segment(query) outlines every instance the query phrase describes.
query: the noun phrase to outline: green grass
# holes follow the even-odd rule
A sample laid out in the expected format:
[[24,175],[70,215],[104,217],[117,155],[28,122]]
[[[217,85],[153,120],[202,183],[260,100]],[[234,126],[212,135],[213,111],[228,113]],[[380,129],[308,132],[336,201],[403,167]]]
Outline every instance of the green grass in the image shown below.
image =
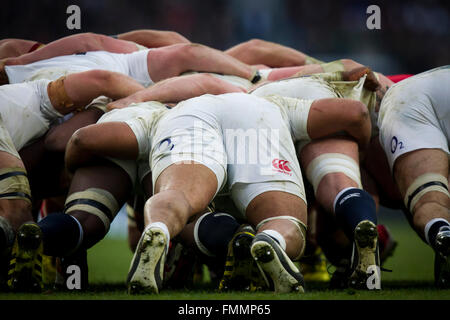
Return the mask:
[[217,293],[211,286],[205,285],[192,290],[164,290],[160,295],[152,295],[130,296],[126,294],[125,280],[132,256],[125,239],[105,239],[89,251],[89,270],[91,289],[87,292],[57,292],[42,294],[0,294],[0,299],[68,299],[72,300],[81,299],[120,299],[187,300],[252,300],[256,299],[273,300],[284,300],[303,299],[314,300],[355,299],[359,300],[368,299],[402,300],[417,299],[450,299],[450,290],[438,290],[433,287],[433,268],[434,254],[430,248],[421,241],[411,229],[404,219],[396,219],[385,222],[393,233],[398,243],[395,255],[388,260],[383,267],[394,270],[392,273],[382,272],[382,290],[377,292],[345,290],[341,291],[330,291],[322,284],[309,284],[306,294],[279,294],[275,295],[269,292],[251,293],[234,292],[230,293]]

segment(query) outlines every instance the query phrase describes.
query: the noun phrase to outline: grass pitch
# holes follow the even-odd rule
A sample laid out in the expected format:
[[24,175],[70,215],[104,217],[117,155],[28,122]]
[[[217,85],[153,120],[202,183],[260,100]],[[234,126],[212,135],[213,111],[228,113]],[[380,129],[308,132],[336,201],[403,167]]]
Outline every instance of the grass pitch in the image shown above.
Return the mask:
[[433,251],[419,239],[399,212],[393,212],[396,216],[394,220],[385,220],[382,216],[380,223],[386,224],[392,232],[398,243],[394,256],[388,259],[384,266],[394,272],[382,272],[382,290],[377,292],[346,290],[340,291],[328,290],[326,284],[313,283],[307,284],[306,293],[302,294],[275,294],[266,292],[254,293],[233,292],[229,293],[217,293],[213,287],[204,285],[196,289],[186,290],[165,290],[158,295],[147,295],[129,296],[126,292],[125,280],[132,256],[132,252],[128,249],[126,239],[118,239],[106,238],[89,251],[89,275],[91,286],[89,292],[51,292],[43,294],[16,294],[8,293],[0,294],[0,299],[50,299],[91,300],[95,299],[104,300],[123,300],[127,299],[136,300],[266,300],[368,300],[376,299],[391,300],[433,300],[450,299],[450,290],[438,290],[433,287],[433,277],[434,255]]

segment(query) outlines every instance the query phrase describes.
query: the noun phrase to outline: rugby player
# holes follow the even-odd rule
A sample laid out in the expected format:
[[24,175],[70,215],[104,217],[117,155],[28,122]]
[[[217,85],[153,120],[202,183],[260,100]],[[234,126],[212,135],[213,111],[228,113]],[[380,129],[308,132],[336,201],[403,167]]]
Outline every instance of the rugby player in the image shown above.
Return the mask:
[[128,41],[115,39],[111,37],[99,34],[89,33],[82,33],[61,38],[41,47],[39,50],[35,50],[21,55],[17,57],[6,58],[0,62],[4,65],[23,65],[60,56],[82,53],[92,51],[105,51],[113,53],[129,53],[148,48],[139,46],[135,43]]
[[[102,239],[109,229],[109,225],[123,204],[135,193],[151,195],[151,183],[142,183],[150,178],[148,167],[148,156],[133,154],[137,141],[127,122],[136,120],[138,125],[131,128],[138,131],[140,121],[147,120],[151,122],[151,117],[155,115],[155,122],[159,114],[168,110],[163,104],[156,103],[108,112],[102,116],[96,125],[89,126],[76,132],[67,148],[66,156],[67,168],[74,173],[63,213],[54,213],[41,220],[38,224],[30,223],[23,224],[19,232],[24,238],[30,237],[35,240],[27,242],[32,247],[20,246],[14,256],[20,256],[32,251],[27,258],[12,262],[14,267],[10,274],[9,286],[12,290],[43,289],[43,278],[27,269],[31,264],[42,268],[41,260],[34,258],[42,254],[53,256],[69,258],[82,255],[87,249]],[[149,100],[174,101],[205,93],[203,88],[208,87],[210,92],[224,93],[223,90],[241,92],[242,90],[207,74],[197,74],[164,80],[146,89],[141,96]],[[55,138],[73,131],[74,125],[70,123],[76,116],[58,127],[69,127],[55,129],[48,138],[57,150],[66,145]],[[150,188],[140,188],[141,184]],[[177,85],[181,79],[182,83]]]
[[[8,253],[14,239],[14,235],[21,224],[32,219],[31,214],[31,194],[26,171],[18,152],[26,145],[45,134],[51,123],[67,114],[87,105],[92,99],[103,94],[112,98],[121,98],[144,88],[140,84],[125,75],[99,70],[93,70],[88,72],[70,75],[54,81],[42,80],[20,84],[0,86],[1,102],[2,106],[0,112],[2,121],[1,128],[1,155],[2,180],[0,212],[0,252]],[[7,258],[2,255],[2,264]]]
[[448,166],[449,120],[448,105],[450,98],[446,85],[450,83],[450,66],[443,66],[414,76],[400,82],[390,88],[382,101],[379,113],[378,124],[380,131],[380,142],[388,159],[388,163],[403,200],[413,226],[418,235],[435,250],[435,282],[438,287],[450,288],[450,199],[448,189],[448,179],[449,175]]
[[[362,289],[366,288],[366,282],[369,275],[366,271],[372,265],[380,265],[378,255],[376,205],[371,195],[363,189],[359,164],[359,150],[355,141],[346,137],[338,136],[310,142],[306,144],[297,144],[297,150],[301,164],[305,168],[307,180],[313,185],[315,198],[322,208],[335,215],[338,222],[345,234],[353,243],[354,249],[351,259],[347,257],[350,262],[348,278],[349,285]],[[296,77],[263,84],[255,89],[250,93],[260,96],[265,96],[271,94],[277,94],[290,97],[308,99],[333,98],[343,97],[363,101],[368,107],[372,118],[374,118],[376,103],[376,93],[363,87],[377,88],[376,80],[366,85],[367,77],[370,72],[368,68],[363,67],[349,71],[339,71],[335,73],[314,75],[309,77]],[[340,252],[334,252],[338,257]],[[331,259],[334,263],[338,259]]]
[[160,48],[144,50],[127,54],[118,54],[102,51],[88,52],[84,54],[63,56],[35,62],[30,64],[5,66],[2,73],[0,69],[0,81],[14,83],[39,79],[54,79],[69,73],[85,71],[92,69],[101,69],[123,73],[135,79],[143,85],[148,86],[155,82],[190,71],[212,72],[237,76],[249,80],[254,83],[260,80],[259,73],[249,66],[218,50],[213,49],[202,45],[189,43],[187,44],[176,44]]
[[[85,134],[91,131],[91,133],[89,136],[93,134],[94,136],[98,137],[98,131],[93,129],[96,127],[90,128],[91,127],[87,127],[83,129],[82,129],[75,135],[76,139],[79,139],[79,141],[84,141],[84,143],[89,142],[87,141],[92,141],[92,139],[81,139],[81,133]],[[72,223],[68,221],[70,220],[66,218],[68,226],[70,223],[73,230],[74,231],[69,234],[74,234],[78,236],[77,240],[79,240],[79,233],[80,235],[79,229],[80,229],[76,223]],[[69,147],[67,155],[67,159],[71,159],[72,160],[68,160],[69,167],[72,167],[71,162],[78,161],[83,161],[83,157],[76,157],[70,156]],[[113,143],[109,144],[113,146],[118,150],[122,150],[119,152],[126,152],[124,148],[118,148],[117,145],[118,140],[117,137],[113,137]],[[64,241],[58,240],[60,241],[52,241],[59,244],[63,243],[73,243],[77,244],[79,242],[77,241]],[[97,225],[99,225],[99,223],[102,228],[104,228],[103,222],[107,219],[100,219],[97,217],[98,218],[93,220],[97,220]],[[291,229],[291,232],[293,231],[292,229],[294,229],[294,233],[298,232],[297,228],[293,227],[289,227],[290,223],[291,222],[287,221],[288,226],[287,229]],[[97,152],[99,152],[98,150],[103,151],[101,150],[103,149],[96,147],[97,148],[92,148],[92,150],[97,150]],[[49,215],[49,217],[41,221],[43,222],[53,217]],[[112,122],[108,124],[111,125],[120,125],[114,122]],[[127,128],[128,131],[130,131],[129,126],[125,125],[124,124],[124,128]],[[77,145],[79,146],[84,144],[76,143],[71,144],[73,145]],[[106,123],[101,123],[95,126],[106,125]],[[101,198],[96,198],[96,200],[101,200],[101,199],[105,200],[105,197]],[[127,135],[125,134],[121,134],[122,139]],[[136,138],[134,138],[134,145],[136,145]],[[111,199],[111,197],[106,197],[106,200]],[[66,232],[65,232],[65,236],[66,236],[70,233]],[[118,133],[118,130],[114,130],[114,132]],[[84,155],[86,154],[84,151],[83,153],[79,153]],[[350,113],[349,115],[354,115],[354,113]],[[98,217],[99,214],[98,211],[96,211]],[[280,290],[286,290],[286,288],[284,288]],[[147,89],[147,90],[141,92],[144,92],[152,88]],[[85,143],[84,147],[88,146]],[[104,130],[102,130],[102,132],[107,132]],[[92,217],[97,218],[95,217],[91,214]],[[85,196],[90,196],[86,194]],[[106,206],[110,203],[108,202]],[[130,111],[128,110],[123,110],[126,111]],[[105,154],[107,155],[109,154],[108,153]],[[110,153],[109,156],[111,156],[111,154]],[[83,231],[85,231],[84,229],[83,227]],[[103,150],[104,152],[106,149]],[[95,151],[91,151],[94,152],[95,154]],[[178,92],[177,89],[176,92]],[[137,140],[140,141],[140,139]],[[280,223],[283,224],[283,222]],[[297,236],[299,236],[298,233]],[[87,136],[86,134],[85,137]],[[144,141],[146,140],[145,138]],[[85,149],[87,148],[82,148]]]
[[[306,168],[310,168],[308,162],[324,153],[329,157],[328,161],[333,161],[337,152],[339,157],[330,170],[325,171],[317,182],[311,175],[307,176],[314,184],[314,188],[319,190],[318,197],[320,203],[332,213],[336,210],[333,204],[341,191],[356,192],[362,193],[365,197],[348,197],[350,210],[348,208],[340,210],[342,217],[340,219],[346,230],[346,234],[352,239],[357,225],[367,217],[374,223],[369,229],[374,229],[376,224],[376,214],[375,203],[369,194],[363,190],[360,177],[358,159],[358,149],[356,143],[348,139],[334,138],[319,142],[315,141],[310,143],[305,149],[305,153],[300,158],[306,162]],[[265,85],[254,90],[253,93],[263,96],[275,93],[279,95],[309,98],[336,98],[345,94],[352,93],[354,87],[358,87],[359,80],[340,85],[342,89],[348,88],[339,93],[323,80],[314,78],[298,78]],[[224,241],[214,240],[215,250],[206,250],[200,241],[196,240],[197,245],[201,252],[207,256],[220,256],[224,246],[233,236],[233,231],[240,227],[237,222],[222,214],[208,213],[196,222],[196,233],[203,229],[209,229],[215,224],[223,226],[220,230]],[[352,266],[353,277],[352,281],[358,282],[360,286],[365,287],[367,276],[366,270],[369,265],[357,266],[358,257],[354,257],[354,266]],[[353,73],[344,73],[344,80],[354,79],[358,80],[362,75],[366,76],[368,72],[366,67],[363,71],[358,69]],[[372,109],[375,99],[372,95],[353,92],[355,98],[365,97]],[[376,254],[376,243],[370,257],[360,257],[361,260],[371,261],[371,264],[378,265]],[[232,267],[234,265],[227,260],[228,268],[233,268],[240,272],[238,267]],[[363,78],[357,90],[361,90],[366,81]],[[225,231],[224,225],[229,225],[229,232]],[[232,286],[229,284],[221,283],[221,287]],[[232,258],[234,252],[229,252],[228,257]],[[126,97],[124,107],[130,102]],[[231,273],[225,277],[236,278]],[[227,207],[224,212],[230,212]],[[355,165],[348,165],[348,161]],[[321,167],[320,163],[315,167]],[[371,87],[375,87],[372,82]],[[373,233],[374,238],[377,233]],[[231,279],[235,283],[240,283]],[[341,197],[345,198],[347,194]]]
[[[6,39],[0,40],[0,59],[16,57],[24,58],[29,53],[51,46],[54,51],[51,57],[82,52],[102,50],[119,53],[126,53],[121,50],[130,50],[134,51],[138,49],[161,47],[178,43],[189,43],[190,41],[177,32],[146,29],[136,30],[112,36],[111,37],[99,34],[89,32],[76,34],[59,39],[47,44],[29,40],[17,39]],[[23,63],[13,63],[16,64],[24,64],[49,58],[49,56],[27,62],[19,60]],[[135,47],[131,46],[130,42],[135,43]],[[111,41],[115,39],[123,41]],[[122,49],[121,45],[125,46]]]
[[[149,291],[157,292],[161,289],[162,273],[161,267],[164,262],[167,244],[170,238],[178,234],[192,215],[201,212],[221,188],[224,182],[225,170],[224,165],[218,164],[226,156],[220,144],[211,146],[212,152],[202,160],[192,155],[192,151],[187,153],[188,158],[183,158],[183,147],[188,148],[191,142],[195,145],[200,142],[191,141],[185,132],[191,132],[192,116],[188,113],[193,112],[195,119],[205,119],[209,121],[227,121],[229,128],[241,128],[243,118],[252,123],[250,127],[257,127],[254,121],[266,121],[262,109],[267,104],[264,100],[246,95],[232,95],[208,96],[191,99],[180,104],[160,120],[154,143],[163,145],[165,148],[156,148],[156,154],[151,154],[152,171],[155,195],[146,203],[145,216],[147,227],[142,236],[133,260],[129,275],[129,288],[131,292]],[[306,218],[306,205],[297,186],[301,183],[301,175],[287,177],[283,175],[290,169],[278,169],[277,174],[270,174],[266,177],[260,175],[258,166],[245,164],[241,170],[228,168],[228,182],[234,202],[252,225],[256,226],[259,232],[253,241],[252,254],[273,283],[272,288],[278,292],[288,292],[296,289],[303,290],[301,275],[290,259],[301,256],[304,240],[304,222]],[[357,116],[367,120],[360,112],[366,108],[359,102],[341,99],[330,101],[321,101],[311,107],[310,114],[323,114],[318,110],[322,104],[330,105],[329,116],[346,106],[352,111],[343,117]],[[226,130],[211,122],[202,133],[211,141],[221,141],[222,138],[215,140],[213,130]],[[313,138],[318,134],[344,124],[338,120],[328,128],[317,128],[310,134]],[[292,171],[297,170],[295,156],[286,155],[292,162]],[[357,137],[360,142],[369,137],[358,131]],[[280,140],[288,144],[290,132]],[[304,126],[304,120],[297,119],[297,126]],[[176,129],[172,134],[163,131],[175,130],[168,127],[173,124]],[[358,130],[369,130],[369,126],[358,126]],[[249,180],[246,176],[250,173],[258,178]],[[276,102],[272,102],[270,107],[279,110]],[[287,182],[279,184],[274,181],[297,181],[292,184]],[[270,115],[275,119],[280,119],[276,113]],[[278,128],[279,124],[272,123],[271,128]],[[269,251],[272,258],[263,256]],[[242,112],[248,112],[248,116],[242,117]],[[194,164],[183,163],[192,160]],[[294,110],[297,101],[291,106]],[[171,162],[180,164],[170,166]],[[178,145],[180,149],[173,151]],[[254,191],[248,190],[254,187]]]

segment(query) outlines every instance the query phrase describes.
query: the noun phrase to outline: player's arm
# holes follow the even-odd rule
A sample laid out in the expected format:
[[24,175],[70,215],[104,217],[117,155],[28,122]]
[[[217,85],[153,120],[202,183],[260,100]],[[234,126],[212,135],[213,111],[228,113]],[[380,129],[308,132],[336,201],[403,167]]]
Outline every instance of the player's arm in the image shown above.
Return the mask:
[[219,94],[235,92],[245,92],[242,88],[238,87],[218,78],[206,73],[201,73],[199,74],[195,74],[170,78],[159,82],[149,87],[123,99],[112,102],[108,105],[108,109],[114,109],[127,107],[129,104],[148,101],[156,101],[168,103],[176,103],[187,99],[205,94]]
[[40,49],[14,58],[5,59],[5,65],[20,65],[32,63],[38,61],[60,56],[86,52],[91,51],[106,51],[116,53],[129,53],[137,51],[137,47],[134,43],[127,41],[115,39],[111,37],[99,34],[91,33],[81,33],[62,38],[54,41],[46,45]]
[[90,125],[82,128],[76,131],[70,139],[67,145],[65,157],[65,161],[67,169],[72,172],[77,168],[86,164],[94,163],[100,158],[109,157],[134,160],[138,157],[138,143],[135,135],[130,127],[125,122],[107,122]]
[[276,43],[258,39],[253,39],[239,44],[225,51],[228,54],[241,61],[250,65],[255,65],[262,64],[273,68],[280,67],[301,66],[305,64],[308,56],[299,51]]
[[145,29],[141,30],[135,30],[117,35],[117,39],[131,41],[139,44],[148,48],[154,48],[159,47],[166,46],[178,43],[190,43],[190,41],[180,34],[176,32],[172,31],[166,31],[156,30]]
[[48,94],[53,107],[62,114],[66,114],[71,112],[78,108],[85,106],[98,96],[106,96],[112,99],[120,99],[128,96],[145,88],[133,79],[123,74],[102,70],[91,70],[89,71],[72,74],[58,79],[49,83],[48,88]]
[[313,102],[309,111],[307,123],[307,131],[310,138],[315,139],[326,137],[341,132],[345,132],[356,140],[361,148],[365,149],[370,142],[371,132],[371,123],[369,113],[367,107],[362,103],[356,100],[337,98],[330,98],[317,100]]
[[[374,73],[371,69],[363,65],[352,67],[347,67],[340,71],[326,72],[322,65],[318,64],[312,64],[308,65],[295,67],[290,67],[273,69],[267,76],[267,80],[274,81],[293,77],[317,74],[326,81],[357,81],[366,74],[367,76],[363,86],[370,91],[375,91],[379,88],[380,83]],[[379,74],[380,77],[383,76]]]

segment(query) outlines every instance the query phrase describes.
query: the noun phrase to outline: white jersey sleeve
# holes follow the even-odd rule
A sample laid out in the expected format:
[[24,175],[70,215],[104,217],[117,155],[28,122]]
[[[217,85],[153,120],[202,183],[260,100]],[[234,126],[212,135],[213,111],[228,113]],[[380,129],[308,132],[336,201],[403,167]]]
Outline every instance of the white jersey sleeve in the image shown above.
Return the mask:
[[0,115],[3,120],[4,125],[9,133],[16,149],[19,150],[27,144],[43,135],[48,129],[51,123],[62,115],[53,108],[49,99],[47,91],[49,80],[41,80],[32,82],[0,86]]

